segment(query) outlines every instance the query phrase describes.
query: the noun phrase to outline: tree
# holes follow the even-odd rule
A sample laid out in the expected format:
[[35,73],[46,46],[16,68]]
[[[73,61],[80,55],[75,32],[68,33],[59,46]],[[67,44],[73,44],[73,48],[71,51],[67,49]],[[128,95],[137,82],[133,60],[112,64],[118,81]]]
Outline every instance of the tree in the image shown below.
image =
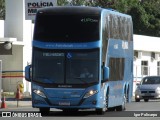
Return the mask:
[[130,9],[138,4],[139,4],[139,0],[116,0],[112,6],[112,7],[120,12],[125,13],[129,13],[127,12],[131,10]]
[[4,21],[5,17],[5,0],[0,0],[0,19],[3,19]]
[[99,6],[105,8],[112,8],[120,12],[128,14],[132,16],[134,29],[134,34],[140,34],[144,35],[155,36],[160,37],[160,10],[159,8],[160,4],[160,0],[88,0],[90,6]]
[[57,5],[59,6],[63,6],[69,4],[69,1],[67,0],[57,0]]
[[146,1],[141,1],[141,3],[137,5],[132,7],[130,11],[127,13],[130,14],[132,16],[134,28],[134,32],[135,34],[139,34],[151,36],[155,36],[160,37],[160,11],[159,7],[160,5],[160,1],[158,0],[144,0]]
[[160,37],[160,10],[159,8],[160,4],[160,0],[146,0],[148,1],[143,1],[142,7],[145,9],[148,22],[147,20],[147,22],[144,30],[145,34],[149,35],[154,36]]
[[146,12],[142,6],[138,5],[137,5],[133,7],[132,7],[130,11],[127,13],[130,14],[132,17],[134,29],[134,33],[137,34],[142,34],[144,29],[145,29],[145,26],[148,26],[148,21],[147,23],[148,19],[148,16],[147,18]]
[[61,6],[70,5],[74,5],[79,6],[77,5],[81,6],[79,5],[85,5],[86,4],[86,0],[57,0],[57,5]]
[[86,4],[86,0],[72,0],[71,3],[73,5],[80,5],[78,6],[85,5]]

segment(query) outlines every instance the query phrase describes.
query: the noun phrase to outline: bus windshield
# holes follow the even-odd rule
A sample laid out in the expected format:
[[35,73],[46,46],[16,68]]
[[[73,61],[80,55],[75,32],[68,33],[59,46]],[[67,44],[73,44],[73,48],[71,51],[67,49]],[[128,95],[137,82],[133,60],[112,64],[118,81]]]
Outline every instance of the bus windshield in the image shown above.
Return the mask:
[[99,40],[99,24],[100,20],[99,16],[95,15],[52,15],[48,14],[42,15],[44,14],[39,14],[37,17],[35,25],[34,38],[34,40],[36,40],[44,42],[88,42],[95,41]]
[[51,84],[87,84],[94,83],[98,82],[98,78],[99,74],[98,70],[99,70],[98,66],[99,62],[99,54],[98,49],[94,50],[75,50],[61,51],[61,52],[53,50],[45,50],[34,48],[33,67],[33,73],[34,71],[33,77],[33,81],[42,83]]

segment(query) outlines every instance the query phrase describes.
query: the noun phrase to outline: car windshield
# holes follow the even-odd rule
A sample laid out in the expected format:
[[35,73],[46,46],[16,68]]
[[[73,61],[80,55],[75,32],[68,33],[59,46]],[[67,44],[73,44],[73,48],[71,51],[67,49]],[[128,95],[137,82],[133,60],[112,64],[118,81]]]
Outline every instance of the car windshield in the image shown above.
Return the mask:
[[49,50],[45,50],[34,48],[33,59],[33,80],[38,82],[50,84],[88,84],[98,82],[98,73],[99,59],[99,54],[98,49],[94,50],[73,50],[61,51]]
[[160,84],[160,77],[147,77],[143,79],[141,83],[142,84]]

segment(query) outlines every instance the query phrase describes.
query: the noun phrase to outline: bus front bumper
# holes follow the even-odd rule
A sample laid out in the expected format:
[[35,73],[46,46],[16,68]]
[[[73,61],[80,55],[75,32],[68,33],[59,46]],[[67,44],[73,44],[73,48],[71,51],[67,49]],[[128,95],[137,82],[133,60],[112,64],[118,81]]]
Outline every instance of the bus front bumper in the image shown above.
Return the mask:
[[46,107],[49,108],[54,108],[61,109],[70,108],[85,109],[100,108],[105,105],[102,105],[103,102],[98,102],[96,95],[89,98],[85,99],[75,98],[77,99],[62,99],[56,98],[52,99],[54,98],[47,99],[49,98],[44,98],[40,97],[35,99],[32,99],[32,106],[36,108]]

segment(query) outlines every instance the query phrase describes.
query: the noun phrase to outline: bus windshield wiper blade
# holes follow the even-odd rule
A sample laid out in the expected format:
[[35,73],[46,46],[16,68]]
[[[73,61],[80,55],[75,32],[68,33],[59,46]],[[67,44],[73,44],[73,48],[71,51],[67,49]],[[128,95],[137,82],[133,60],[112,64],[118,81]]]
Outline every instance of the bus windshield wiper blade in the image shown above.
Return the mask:
[[50,79],[45,77],[41,77],[34,79],[39,82],[46,83],[53,83],[55,82]]
[[82,79],[85,79],[81,77],[76,77],[73,79],[77,79],[83,82],[84,83],[89,84],[89,83]]

